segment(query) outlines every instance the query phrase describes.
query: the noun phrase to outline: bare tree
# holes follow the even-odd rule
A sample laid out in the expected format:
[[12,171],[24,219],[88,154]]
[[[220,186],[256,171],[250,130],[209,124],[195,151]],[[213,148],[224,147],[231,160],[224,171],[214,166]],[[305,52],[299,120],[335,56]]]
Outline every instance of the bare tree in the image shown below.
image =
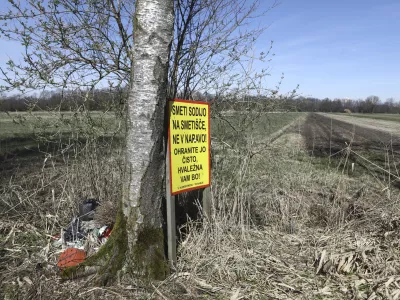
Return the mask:
[[[44,89],[48,87],[90,89],[107,85],[114,87],[129,86],[132,81],[134,20],[134,1],[108,0],[50,0],[45,2],[38,0],[28,0],[27,2],[11,1],[7,11],[0,13],[0,37],[20,42],[24,46],[23,61],[9,60],[6,68],[0,69],[5,84],[0,90],[17,89],[21,91]],[[263,18],[267,11],[260,11],[260,0],[174,0],[175,20],[174,40],[170,58],[169,81],[169,96],[174,97],[178,92],[183,97],[190,98],[194,91],[212,91],[234,85],[233,75],[243,71],[241,63],[253,55],[249,53],[259,35],[265,30],[265,26],[246,28],[248,22]],[[264,59],[267,53],[262,53],[258,58]],[[276,2],[272,2],[271,7],[276,6]]]
[[378,96],[370,95],[372,96],[368,96],[365,100],[366,111],[365,112],[373,113],[376,106],[380,101],[380,98]]
[[91,1],[53,0],[44,2],[39,0],[30,0],[25,3],[18,1],[11,1],[7,11],[0,15],[1,24],[0,29],[1,37],[20,42],[24,46],[23,61],[19,62],[10,60],[6,69],[2,69],[3,77],[6,83],[2,90],[18,89],[24,91],[31,89],[35,90],[48,87],[71,88],[93,88],[101,82],[106,81],[113,85],[121,85],[129,83],[132,66],[133,24],[134,1],[104,0]]
[[[260,1],[236,0],[175,0],[175,34],[170,65],[169,93],[173,98],[177,92],[183,98],[192,98],[192,94],[196,91],[215,91],[220,89],[223,84],[227,90],[233,84],[234,77],[238,82],[237,74],[240,73],[249,78],[243,66],[244,59],[255,58],[251,51],[257,38],[267,27],[261,26],[250,29],[246,27],[250,21],[260,18],[265,15],[268,10],[276,6],[278,2],[273,2],[270,8],[265,11],[260,11]],[[256,59],[264,60],[269,53],[260,53]]]
[[[105,283],[112,279],[118,270],[122,269],[153,278],[163,278],[167,269],[164,258],[163,235],[161,225],[161,202],[163,193],[165,166],[165,112],[167,92],[170,98],[178,94],[190,99],[195,91],[211,91],[217,95],[240,89],[240,84],[245,84],[247,91],[257,88],[256,81],[259,75],[249,76],[251,72],[245,65],[257,58],[264,59],[267,54],[254,55],[250,50],[264,27],[246,30],[245,26],[249,20],[265,15],[258,12],[260,0],[139,0],[133,1],[111,0],[49,0],[44,3],[40,0],[30,0],[24,3],[11,0],[9,10],[0,16],[0,33],[3,37],[21,42],[25,49],[23,62],[9,61],[7,69],[0,69],[6,83],[0,90],[17,89],[23,91],[50,88],[93,90],[97,86],[107,84],[112,87],[129,86],[131,91],[128,101],[126,171],[121,208],[111,237],[98,253],[78,268],[67,269],[63,275],[68,276],[89,266],[102,266],[100,281]],[[243,77],[236,76],[243,71]],[[249,80],[243,83],[244,76]]]

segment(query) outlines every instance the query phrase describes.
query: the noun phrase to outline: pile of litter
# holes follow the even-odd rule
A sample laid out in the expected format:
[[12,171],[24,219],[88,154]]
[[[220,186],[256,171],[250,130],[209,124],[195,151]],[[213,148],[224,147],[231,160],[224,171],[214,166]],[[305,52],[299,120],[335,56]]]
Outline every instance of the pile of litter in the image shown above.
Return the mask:
[[94,218],[95,210],[101,203],[96,199],[86,199],[79,205],[79,216],[74,216],[66,229],[62,229],[61,233],[53,237],[53,246],[60,249],[55,254],[59,254],[57,266],[61,269],[74,266],[85,261],[85,258],[97,252],[101,245],[105,243],[110,235],[112,230],[112,225],[103,225],[98,223]]

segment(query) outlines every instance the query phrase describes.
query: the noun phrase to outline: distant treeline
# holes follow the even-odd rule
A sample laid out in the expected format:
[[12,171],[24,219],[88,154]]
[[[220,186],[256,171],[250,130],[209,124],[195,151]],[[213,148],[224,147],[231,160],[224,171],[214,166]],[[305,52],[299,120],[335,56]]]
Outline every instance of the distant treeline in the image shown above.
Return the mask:
[[[262,97],[246,96],[245,99],[234,99],[228,100],[224,99],[214,100],[221,110],[249,111],[253,110],[254,111],[262,110],[267,111],[286,111],[309,112],[342,112],[365,113],[385,113],[400,114],[400,103],[395,101],[392,97],[382,102],[377,96],[370,96],[365,99],[351,100],[353,99],[328,99],[330,98],[321,99],[309,97],[297,97],[293,98],[277,97]],[[214,101],[211,97],[210,101]]]
[[45,91],[39,94],[31,95],[22,95],[0,96],[0,111],[6,112],[9,111],[28,111],[53,110],[55,109],[63,111],[90,110],[110,110],[119,109],[122,107],[127,96],[127,89],[121,89],[113,90],[105,89],[97,89],[89,92],[83,91],[71,91],[67,90],[59,91]]
[[[340,112],[369,113],[400,113],[400,103],[391,98],[383,101],[376,96],[370,96],[365,99],[352,100],[350,99],[321,99],[309,97],[276,97],[244,96],[240,97],[234,96],[217,97],[213,95],[204,95],[196,92],[195,99],[211,102],[214,107],[221,111],[231,110],[244,111],[252,110],[279,111],[325,112]],[[54,109],[58,109],[63,111],[90,110],[119,110],[123,108],[128,95],[127,89],[99,89],[88,92],[82,91],[78,92],[74,91],[46,91],[36,95],[17,95],[0,97],[0,111],[33,111]]]
[[[400,113],[400,103],[395,101],[392,97],[383,101],[377,96],[370,96],[365,99],[351,100],[353,99],[331,99],[327,98],[323,99],[311,98],[300,97],[293,100],[288,100],[288,108],[295,106],[298,111],[306,111],[310,112],[314,111],[319,112],[343,112],[347,111],[357,113]],[[289,102],[293,101],[293,103]]]

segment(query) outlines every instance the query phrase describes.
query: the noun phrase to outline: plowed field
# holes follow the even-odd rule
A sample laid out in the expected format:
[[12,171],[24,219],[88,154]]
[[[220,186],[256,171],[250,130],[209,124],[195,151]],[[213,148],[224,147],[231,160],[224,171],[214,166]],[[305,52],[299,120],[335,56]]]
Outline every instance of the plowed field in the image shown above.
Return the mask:
[[387,175],[391,174],[394,180],[394,184],[400,187],[399,175],[400,163],[400,128],[397,132],[398,122],[382,121],[364,118],[353,118],[350,116],[340,116],[334,115],[313,113],[308,116],[303,126],[302,133],[305,142],[310,155],[325,158],[342,158],[344,153],[348,153],[349,162],[362,166],[363,168],[373,172],[382,179]]

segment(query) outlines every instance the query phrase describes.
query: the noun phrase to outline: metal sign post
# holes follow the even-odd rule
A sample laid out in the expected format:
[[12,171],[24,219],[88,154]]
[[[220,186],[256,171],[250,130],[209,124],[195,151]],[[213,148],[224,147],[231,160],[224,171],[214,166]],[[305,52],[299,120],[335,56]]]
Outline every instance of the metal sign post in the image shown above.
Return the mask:
[[[167,224],[168,258],[172,267],[176,266],[176,231],[175,208],[175,195],[182,193],[209,187],[211,179],[210,148],[211,147],[210,136],[210,104],[206,102],[202,102],[176,99],[169,102],[168,138],[166,164],[166,190]],[[206,217],[210,218],[210,202],[209,189],[206,189],[203,200],[203,212]]]
[[169,138],[168,141],[167,148],[166,171],[166,191],[167,223],[167,228],[168,256],[169,262],[173,268],[176,264],[176,229],[175,206],[175,196],[171,195],[170,174],[170,158],[169,160],[170,155]]
[[211,219],[211,192],[210,187],[208,187],[204,189],[203,193],[202,202],[203,216],[209,220]]

